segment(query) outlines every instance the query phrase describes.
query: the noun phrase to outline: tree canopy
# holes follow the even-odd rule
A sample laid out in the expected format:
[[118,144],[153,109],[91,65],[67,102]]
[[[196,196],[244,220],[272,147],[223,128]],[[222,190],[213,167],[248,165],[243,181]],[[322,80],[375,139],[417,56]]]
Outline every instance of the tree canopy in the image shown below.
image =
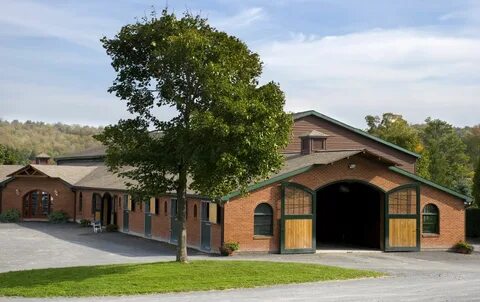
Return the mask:
[[[118,121],[116,125],[108,126],[98,139],[107,146],[107,163],[111,169],[131,180],[128,184],[132,192],[144,199],[170,191],[176,191],[178,205],[177,218],[181,225],[178,241],[177,261],[187,261],[186,249],[185,206],[187,189],[216,200],[231,191],[244,190],[251,183],[265,178],[280,168],[283,162],[281,151],[288,143],[292,119],[283,109],[285,101],[284,94],[275,82],[258,85],[263,66],[257,53],[250,51],[245,43],[208,25],[207,20],[187,13],[179,18],[164,10],[159,18],[155,16],[124,26],[113,39],[102,38],[103,45],[110,57],[117,76],[109,90],[126,103],[128,111],[135,117]],[[172,119],[165,121],[158,118],[158,111],[168,107],[174,107],[176,114]],[[134,167],[127,171],[119,171],[124,166]]]
[[[480,155],[480,147],[475,144],[476,140],[480,141],[480,130],[477,134],[478,127],[468,127],[461,131],[457,130],[453,126],[442,120],[427,118],[425,124],[417,125],[410,125],[401,115],[392,113],[386,113],[381,117],[368,115],[366,119],[368,127],[367,131],[371,134],[398,145],[411,151],[419,153],[421,157],[417,162],[416,170],[418,175],[433,181],[439,184],[456,190],[467,195],[471,193],[473,172],[472,171],[473,158]],[[463,143],[465,140],[470,144]]]
[[402,115],[391,113],[384,113],[381,118],[377,116],[368,115],[365,119],[369,128],[368,128],[367,132],[411,151],[416,152],[421,152],[422,148],[419,133],[415,128],[411,127],[405,119],[403,119]]

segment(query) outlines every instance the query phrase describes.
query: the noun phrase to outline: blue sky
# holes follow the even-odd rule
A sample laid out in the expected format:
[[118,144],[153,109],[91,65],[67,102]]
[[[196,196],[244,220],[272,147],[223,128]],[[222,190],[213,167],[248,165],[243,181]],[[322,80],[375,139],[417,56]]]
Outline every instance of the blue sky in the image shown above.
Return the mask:
[[[313,109],[361,128],[365,128],[364,115],[391,112],[403,114],[410,122],[420,122],[429,116],[442,119],[459,126],[480,124],[480,1],[407,0],[399,1],[318,0],[212,1],[180,1],[168,0],[168,7],[179,14],[187,9],[208,18],[214,26],[244,40],[253,50],[258,52],[265,64],[262,80],[279,82],[287,97],[286,109],[291,112]],[[106,92],[115,76],[108,57],[102,49],[99,39],[104,35],[111,37],[124,25],[150,12],[152,5],[159,11],[166,5],[166,1],[121,0],[113,1],[70,1],[0,0],[0,118],[102,125],[113,123],[126,116],[124,103]],[[171,117],[172,111],[160,111],[163,118]]]

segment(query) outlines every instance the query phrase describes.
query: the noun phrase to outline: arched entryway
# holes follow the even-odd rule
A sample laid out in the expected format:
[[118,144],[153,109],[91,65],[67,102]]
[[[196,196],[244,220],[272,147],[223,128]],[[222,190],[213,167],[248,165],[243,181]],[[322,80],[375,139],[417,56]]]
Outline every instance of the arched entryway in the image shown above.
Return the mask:
[[334,248],[335,246],[345,248],[355,247],[373,249],[383,249],[384,241],[384,210],[385,194],[381,189],[366,182],[351,180],[335,182],[319,188],[316,192],[316,238],[317,248]]
[[50,193],[43,190],[37,189],[38,190],[33,190],[24,195],[23,200],[22,214],[23,218],[48,218],[48,214],[50,213],[52,201],[53,199]]

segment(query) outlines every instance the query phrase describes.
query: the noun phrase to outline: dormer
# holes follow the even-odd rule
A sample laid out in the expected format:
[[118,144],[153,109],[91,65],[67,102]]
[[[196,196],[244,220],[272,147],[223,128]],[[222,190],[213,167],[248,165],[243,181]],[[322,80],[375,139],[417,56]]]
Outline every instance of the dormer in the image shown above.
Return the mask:
[[301,143],[301,154],[304,155],[322,151],[326,150],[326,141],[329,135],[326,134],[316,130],[314,130],[300,135]]

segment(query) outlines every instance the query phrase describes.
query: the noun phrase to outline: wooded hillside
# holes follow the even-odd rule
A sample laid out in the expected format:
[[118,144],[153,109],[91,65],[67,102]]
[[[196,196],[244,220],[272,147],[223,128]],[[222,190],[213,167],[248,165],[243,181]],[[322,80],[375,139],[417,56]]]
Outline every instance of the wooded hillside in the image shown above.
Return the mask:
[[33,121],[20,122],[16,120],[10,122],[8,121],[0,120],[0,164],[9,164],[24,163],[31,159],[37,154],[42,153],[46,153],[53,157],[74,152],[80,151],[100,145],[100,143],[91,136],[102,131],[103,127],[96,127],[76,125],[68,125],[60,123],[52,124],[47,124],[43,122],[31,122]]

